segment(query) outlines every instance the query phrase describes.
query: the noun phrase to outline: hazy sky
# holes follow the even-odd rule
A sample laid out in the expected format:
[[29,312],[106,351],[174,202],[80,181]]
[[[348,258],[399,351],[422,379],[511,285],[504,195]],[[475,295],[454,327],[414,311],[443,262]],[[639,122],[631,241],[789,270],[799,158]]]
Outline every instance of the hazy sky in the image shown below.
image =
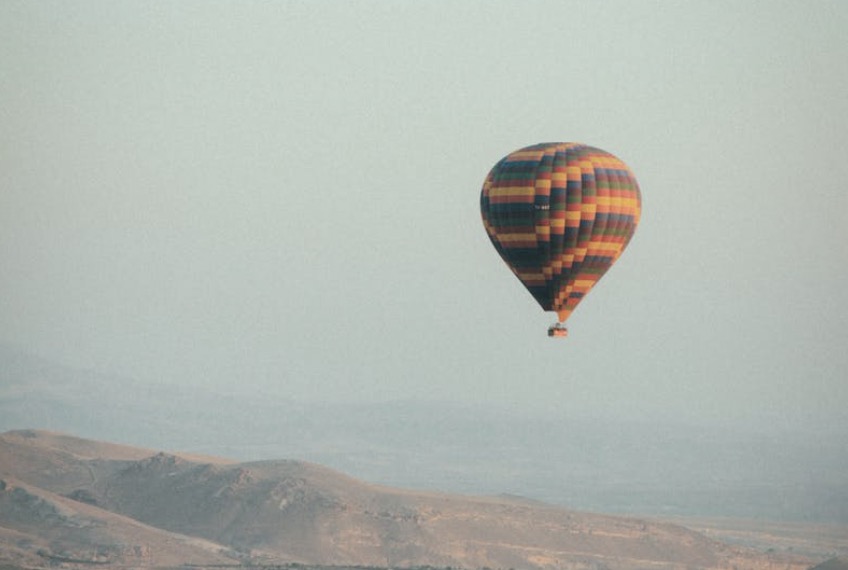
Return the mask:
[[[824,418],[848,422],[848,3],[842,1],[576,2],[560,1],[142,2],[1,0],[0,5],[0,342],[73,366],[113,373],[152,385],[182,383],[234,391],[255,390],[303,399],[374,400],[429,398],[570,414],[621,414],[729,421],[777,418],[792,424]],[[631,165],[643,189],[643,220],[626,253],[569,320],[570,338],[549,340],[544,333],[554,317],[541,311],[493,250],[479,220],[479,187],[493,163],[518,147],[545,141],[582,141],[612,152]]]

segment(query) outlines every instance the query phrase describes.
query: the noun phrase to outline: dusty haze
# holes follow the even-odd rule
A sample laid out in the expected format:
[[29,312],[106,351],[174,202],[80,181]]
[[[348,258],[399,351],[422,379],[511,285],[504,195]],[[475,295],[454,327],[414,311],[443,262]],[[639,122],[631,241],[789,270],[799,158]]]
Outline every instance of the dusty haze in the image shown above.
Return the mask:
[[[53,429],[94,439],[254,461],[285,458],[312,461],[379,484],[470,494],[512,493],[568,507],[618,513],[726,516],[829,523],[848,521],[848,247],[848,96],[848,2],[497,1],[207,2],[3,0],[0,14],[0,429]],[[643,188],[643,222],[624,256],[572,316],[569,339],[558,343],[544,336],[550,322],[493,251],[480,222],[478,196],[485,173],[504,155],[529,143],[578,140],[610,151],[630,165]]]
[[729,517],[848,524],[848,462],[843,431],[835,428],[803,431],[778,424],[759,430],[743,426],[715,426],[658,419],[641,420],[534,414],[513,410],[436,401],[404,400],[382,403],[310,403],[279,395],[232,391],[202,390],[189,386],[160,386],[156,391],[137,381],[62,366],[0,347],[0,359],[8,364],[0,374],[0,430],[36,426],[96,438],[108,434],[113,441],[252,461],[286,458],[312,461],[376,483],[468,494],[516,494],[573,508],[614,513]]
[[[315,4],[303,2],[37,2],[6,0],[0,7],[0,340],[39,356],[157,386],[177,383],[311,399],[361,402],[426,397],[567,414],[584,413],[803,425],[846,420],[848,352],[847,194],[848,76],[845,72],[848,5],[838,0],[809,3],[720,1],[707,3],[449,1],[405,4],[376,0]],[[569,341],[552,343],[544,335],[552,316],[543,314],[491,248],[480,223],[478,195],[485,173],[503,155],[528,143],[579,140],[614,152],[632,167],[644,191],[644,218],[629,250],[573,316]]]
[[26,430],[0,434],[0,561],[42,565],[60,563],[158,566],[234,564],[322,564],[400,567],[432,566],[583,570],[606,568],[611,570],[678,569],[802,570],[819,560],[788,551],[778,552],[778,542],[767,552],[719,541],[676,525],[641,519],[607,516],[571,511],[513,497],[475,497],[415,492],[369,484],[313,464],[295,461],[231,462],[107,445],[49,432]]

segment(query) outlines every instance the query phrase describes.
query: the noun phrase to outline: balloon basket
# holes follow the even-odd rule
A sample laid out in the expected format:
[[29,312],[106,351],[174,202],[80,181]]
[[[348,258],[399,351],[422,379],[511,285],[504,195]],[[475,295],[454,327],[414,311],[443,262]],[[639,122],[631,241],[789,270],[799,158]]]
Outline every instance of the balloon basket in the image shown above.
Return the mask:
[[552,325],[548,328],[548,337],[557,337],[561,338],[563,337],[567,337],[568,333],[567,327],[562,323],[559,322]]

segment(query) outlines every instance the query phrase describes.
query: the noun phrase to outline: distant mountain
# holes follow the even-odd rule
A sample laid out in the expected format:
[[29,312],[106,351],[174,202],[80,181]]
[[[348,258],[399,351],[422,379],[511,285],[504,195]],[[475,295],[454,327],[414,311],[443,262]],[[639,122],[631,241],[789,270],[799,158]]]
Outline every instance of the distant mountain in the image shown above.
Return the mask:
[[586,418],[569,414],[541,417],[519,410],[499,410],[447,402],[401,401],[364,404],[296,401],[287,397],[283,384],[275,394],[252,389],[249,379],[236,378],[230,392],[178,383],[153,383],[64,366],[0,344],[0,431],[35,427],[137,445],[190,451],[250,461],[288,457],[318,463],[369,481],[407,488],[434,489],[463,494],[513,494],[579,509],[608,513],[732,517],[848,524],[848,461],[843,430],[802,433],[780,431],[778,421],[765,432],[730,425],[692,426],[661,419]]
[[58,564],[209,565],[225,563],[355,565],[403,567],[425,565],[470,568],[653,570],[677,569],[802,570],[810,565],[806,561],[736,548],[678,526],[630,518],[583,513],[511,497],[473,497],[408,491],[366,483],[318,465],[297,461],[266,461],[242,463],[120,446],[48,432],[27,430],[0,433],[0,563],[42,566]]

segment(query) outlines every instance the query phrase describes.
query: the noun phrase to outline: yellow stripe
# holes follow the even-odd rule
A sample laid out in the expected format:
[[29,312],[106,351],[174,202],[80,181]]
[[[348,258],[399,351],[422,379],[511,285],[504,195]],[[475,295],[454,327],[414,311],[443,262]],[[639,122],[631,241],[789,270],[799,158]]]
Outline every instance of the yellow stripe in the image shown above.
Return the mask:
[[490,197],[522,196],[527,197],[533,197],[535,194],[535,188],[532,186],[511,186],[509,187],[500,187],[492,188],[489,193]]
[[639,203],[638,198],[624,198],[608,196],[597,196],[596,201],[597,205],[609,206],[614,204],[619,207],[633,208],[634,209],[638,207]]
[[602,242],[590,242],[589,249],[595,251],[599,251],[614,252],[622,248],[622,243]]
[[531,242],[536,243],[536,238],[535,233],[513,233],[511,234],[501,234],[497,235],[497,238],[500,243]]

